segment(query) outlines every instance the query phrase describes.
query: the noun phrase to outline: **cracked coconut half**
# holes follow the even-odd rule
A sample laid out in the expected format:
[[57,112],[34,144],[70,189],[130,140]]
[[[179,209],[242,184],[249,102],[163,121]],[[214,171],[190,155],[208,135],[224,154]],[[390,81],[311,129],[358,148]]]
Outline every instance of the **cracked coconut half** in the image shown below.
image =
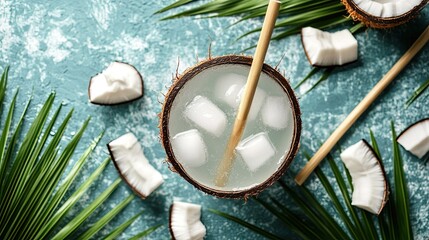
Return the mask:
[[306,56],[311,65],[322,67],[337,66],[346,64],[357,60],[358,54],[358,44],[356,40],[349,30],[344,30],[332,33],[322,31],[312,27],[304,27],[301,32],[302,42]]
[[428,2],[428,0],[341,0],[350,15],[354,20],[359,21],[370,27],[377,28],[388,28],[400,25],[408,21],[417,15],[425,6]]
[[401,145],[407,150],[419,158],[424,158],[425,156],[429,159],[429,118],[425,118],[411,125],[404,130],[397,138],[397,142]]
[[201,216],[201,205],[182,202],[174,201],[170,208],[169,229],[172,239],[181,240],[202,240],[206,234],[206,228],[200,220]]
[[120,62],[113,62],[102,72],[91,78],[88,90],[89,99],[91,103],[102,105],[114,105],[133,101],[142,97],[144,86],[142,77],[135,67],[129,64]]
[[107,146],[114,164],[123,180],[129,185],[136,194],[143,198],[147,197],[164,182],[162,175],[151,165],[143,153],[143,151],[136,137],[132,133],[128,133],[107,144]]
[[388,187],[385,172],[381,162],[370,145],[364,140],[362,140],[357,143],[349,147],[341,153],[341,158],[349,172],[352,178],[353,189],[352,200],[352,205],[356,206],[377,215],[379,215],[388,199]]

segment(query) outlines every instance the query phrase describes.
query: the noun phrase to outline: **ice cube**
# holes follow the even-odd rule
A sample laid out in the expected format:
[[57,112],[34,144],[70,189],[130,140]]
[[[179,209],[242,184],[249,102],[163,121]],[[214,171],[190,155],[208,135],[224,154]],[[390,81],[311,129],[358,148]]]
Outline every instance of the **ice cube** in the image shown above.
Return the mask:
[[172,145],[174,152],[175,156],[179,162],[186,166],[193,167],[198,167],[203,165],[207,160],[207,150],[206,145],[201,135],[197,129],[192,129],[187,131],[176,134],[172,139]]
[[287,122],[289,110],[290,106],[287,105],[289,105],[286,101],[285,97],[271,97],[271,96],[266,99],[261,111],[262,116],[262,120],[265,125],[277,130],[285,128],[287,126]]
[[227,122],[227,118],[224,112],[220,109],[206,97],[198,95],[188,104],[184,113],[185,117],[195,124],[200,128],[216,136],[217,137],[221,136],[226,126]]
[[[257,88],[252,102],[251,108],[248,115],[248,120],[255,120],[264,102],[266,95],[265,91],[259,88]],[[239,94],[239,102],[243,93],[244,93],[245,87],[243,87]]]
[[[238,109],[241,99],[241,97],[244,92],[247,76],[237,74],[233,73],[228,73],[230,74],[223,75],[216,85],[215,90],[215,94],[216,98],[226,103],[231,107],[235,109]],[[248,116],[248,120],[255,120],[260,110],[265,99],[266,93],[261,89],[257,87],[254,97],[250,111]]]
[[255,172],[259,168],[269,161],[275,154],[275,149],[268,137],[267,133],[263,132],[253,135],[252,135],[245,139],[241,141],[236,148],[237,153],[238,152],[250,171]]
[[217,82],[215,88],[215,97],[220,100],[224,102],[233,108],[237,108],[239,104],[240,101],[239,94],[246,82],[246,76],[241,75],[233,73],[229,73],[224,75],[220,76],[222,77]]

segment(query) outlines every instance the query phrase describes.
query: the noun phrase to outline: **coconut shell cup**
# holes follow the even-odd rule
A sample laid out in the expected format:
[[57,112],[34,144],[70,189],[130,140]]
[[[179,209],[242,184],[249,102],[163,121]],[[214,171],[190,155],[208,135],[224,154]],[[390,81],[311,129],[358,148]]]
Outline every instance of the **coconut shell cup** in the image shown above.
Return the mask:
[[292,142],[290,148],[283,161],[272,175],[262,183],[252,187],[239,190],[219,190],[201,184],[195,180],[187,173],[182,165],[176,158],[171,144],[169,128],[170,110],[177,95],[187,82],[203,71],[212,67],[227,64],[251,65],[252,61],[252,57],[233,55],[224,56],[209,58],[200,62],[196,65],[188,69],[181,75],[176,77],[172,85],[165,96],[165,100],[160,114],[159,115],[160,121],[159,125],[161,142],[166,152],[168,162],[170,170],[176,172],[195,187],[200,190],[211,195],[221,198],[242,198],[247,199],[248,197],[256,195],[277,181],[281,177],[291,164],[297,153],[299,146],[301,131],[301,113],[298,101],[291,86],[284,76],[275,69],[265,63],[261,70],[280,85],[290,101],[293,115],[294,125]]

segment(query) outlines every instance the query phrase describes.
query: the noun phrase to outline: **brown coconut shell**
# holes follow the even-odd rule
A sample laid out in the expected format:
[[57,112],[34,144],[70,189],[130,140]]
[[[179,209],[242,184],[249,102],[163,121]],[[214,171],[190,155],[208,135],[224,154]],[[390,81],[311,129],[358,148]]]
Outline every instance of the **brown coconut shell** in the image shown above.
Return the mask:
[[382,29],[394,27],[405,23],[417,16],[420,11],[425,7],[429,0],[424,0],[418,5],[409,11],[399,16],[391,17],[384,18],[371,15],[364,11],[352,0],[340,0],[345,6],[348,12],[354,21],[359,21],[363,23],[368,27],[375,28],[380,28]]
[[265,181],[251,188],[235,191],[224,191],[211,188],[200,184],[189,175],[187,173],[184,168],[176,159],[170,141],[169,126],[170,110],[173,104],[175,98],[187,81],[193,79],[196,75],[205,70],[212,67],[227,64],[236,64],[250,66],[252,62],[252,57],[233,55],[209,58],[200,62],[196,65],[188,69],[181,75],[176,77],[172,85],[165,96],[165,100],[160,115],[159,113],[160,121],[159,125],[161,141],[167,154],[167,161],[171,170],[179,174],[196,188],[211,195],[222,198],[242,198],[247,199],[248,197],[256,195],[277,181],[288,168],[295,157],[299,148],[299,144],[301,132],[301,113],[298,101],[291,86],[284,76],[272,67],[266,64],[263,65],[262,71],[276,81],[281,86],[288,97],[291,103],[293,111],[294,126],[292,144],[290,149],[283,162],[272,176]]

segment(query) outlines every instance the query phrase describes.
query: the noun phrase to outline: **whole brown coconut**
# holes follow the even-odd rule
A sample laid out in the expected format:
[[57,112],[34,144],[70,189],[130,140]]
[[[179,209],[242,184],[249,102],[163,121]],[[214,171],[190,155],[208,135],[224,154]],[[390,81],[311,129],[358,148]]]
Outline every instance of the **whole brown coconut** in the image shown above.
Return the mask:
[[167,92],[161,113],[159,115],[160,120],[159,124],[161,141],[167,154],[167,161],[171,170],[180,174],[186,180],[198,189],[214,196],[224,198],[242,198],[246,199],[251,196],[259,194],[261,191],[270,186],[279,179],[288,168],[298,151],[301,132],[301,115],[298,101],[290,85],[283,75],[269,65],[264,64],[262,71],[279,84],[288,97],[292,108],[294,125],[292,142],[290,148],[283,161],[272,175],[265,181],[255,186],[249,188],[229,191],[214,189],[204,185],[195,180],[187,173],[182,165],[176,158],[173,151],[171,143],[169,127],[170,113],[173,103],[177,95],[187,82],[192,79],[198,74],[205,70],[216,66],[228,64],[234,64],[250,66],[252,62],[252,57],[233,55],[209,58],[200,62],[196,65],[187,69],[181,76],[177,75],[172,85]]
[[389,28],[397,26],[407,22],[411,19],[417,16],[420,11],[425,7],[429,0],[417,0],[411,1],[405,0],[397,1],[392,1],[354,0],[341,0],[350,15],[355,21],[359,21],[369,27],[376,28]]

